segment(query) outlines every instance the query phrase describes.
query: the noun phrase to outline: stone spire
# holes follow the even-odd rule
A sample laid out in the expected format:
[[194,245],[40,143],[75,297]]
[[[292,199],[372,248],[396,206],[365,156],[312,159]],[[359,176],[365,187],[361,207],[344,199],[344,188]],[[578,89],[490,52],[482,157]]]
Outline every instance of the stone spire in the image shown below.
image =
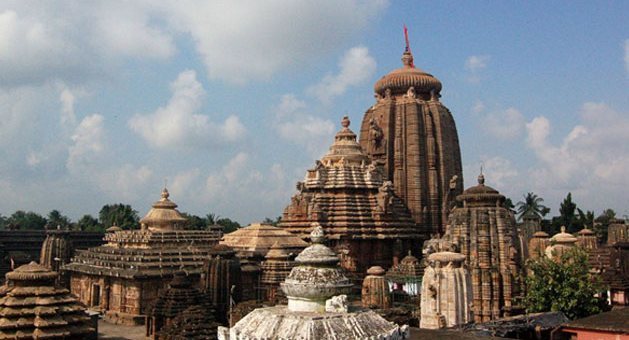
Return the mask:
[[161,191],[161,199],[153,204],[146,216],[140,220],[143,229],[147,228],[151,231],[156,231],[179,230],[184,228],[184,224],[186,220],[177,209],[177,204],[168,199],[170,195],[166,187]]
[[326,238],[323,229],[320,225],[315,225],[310,237],[312,244],[301,252],[295,259],[296,265],[281,286],[288,299],[288,310],[295,312],[325,312],[326,301],[331,297],[349,293],[353,284],[344,274],[342,270],[338,265],[340,259],[331,249],[324,245]]
[[368,158],[364,153],[360,145],[356,140],[356,135],[353,131],[349,129],[350,123],[348,116],[344,116],[341,122],[342,129],[337,132],[334,143],[330,146],[329,151],[321,160],[325,166],[343,166],[350,165],[359,166],[368,163]]

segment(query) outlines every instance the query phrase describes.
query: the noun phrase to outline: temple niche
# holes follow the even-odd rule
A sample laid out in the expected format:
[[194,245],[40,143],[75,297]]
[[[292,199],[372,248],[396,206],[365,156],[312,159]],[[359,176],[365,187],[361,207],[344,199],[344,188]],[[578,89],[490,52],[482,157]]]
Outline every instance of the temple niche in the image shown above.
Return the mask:
[[[291,198],[291,202],[284,210],[279,226],[303,238],[307,237],[313,225],[323,227],[330,240],[330,245],[341,257],[341,266],[358,278],[362,277],[370,266],[391,267],[395,248],[411,249],[418,252],[422,234],[416,229],[414,220],[401,199],[395,194],[393,184],[389,181],[384,180],[381,170],[370,160],[356,140],[356,136],[351,129],[348,117],[344,117],[341,122],[342,126],[328,152],[320,161],[316,161],[314,168],[308,170],[303,182],[297,184],[298,192]],[[395,246],[398,239],[399,246]]]
[[203,263],[210,255],[212,246],[218,243],[218,234],[214,231],[185,229],[185,219],[176,208],[176,204],[170,200],[168,191],[163,189],[161,199],[153,204],[152,208],[141,221],[141,230],[119,230],[107,233],[105,237],[106,244],[78,252],[70,263],[62,267],[71,274],[71,292],[77,295],[80,301],[94,309],[104,312],[106,320],[114,323],[129,324],[143,324],[149,308],[157,298],[160,289],[166,288],[175,273],[183,269],[197,286],[203,270]]
[[376,102],[364,115],[360,130],[360,144],[365,152],[375,164],[383,169],[383,181],[392,181],[394,191],[405,203],[410,210],[419,232],[427,238],[433,233],[442,232],[447,220],[447,213],[456,195],[461,193],[463,186],[461,158],[457,130],[452,114],[439,100],[442,84],[438,79],[414,66],[412,54],[408,46],[402,57],[403,66],[382,77],[374,86]]
[[521,292],[522,275],[519,252],[520,252],[514,215],[511,211],[503,206],[505,197],[493,188],[486,186],[483,174],[478,177],[478,185],[467,189],[460,195],[456,197],[457,205],[452,211],[446,233],[446,237],[450,239],[455,249],[466,256],[466,263],[471,273],[474,317],[476,322],[484,322],[513,315],[519,311],[515,303]]

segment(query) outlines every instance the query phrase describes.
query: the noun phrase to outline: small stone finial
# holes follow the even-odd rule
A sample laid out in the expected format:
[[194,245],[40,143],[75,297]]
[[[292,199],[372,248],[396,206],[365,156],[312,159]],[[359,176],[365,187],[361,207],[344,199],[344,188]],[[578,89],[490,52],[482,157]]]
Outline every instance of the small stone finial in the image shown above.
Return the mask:
[[560,228],[561,233],[565,233],[566,231],[566,227],[562,225]]
[[315,222],[310,225],[314,228],[313,229],[310,235],[311,242],[314,243],[320,244],[324,243],[325,239],[326,239],[324,231],[321,225],[320,224]]
[[350,125],[350,121],[347,115],[343,117],[341,121],[341,124],[343,128],[348,128]]
[[169,197],[169,193],[166,187],[164,187],[161,193],[162,200],[163,199],[168,199]]
[[485,179],[483,173],[483,166],[481,163],[480,172],[480,173],[478,177],[478,181],[479,185],[484,185],[485,181]]

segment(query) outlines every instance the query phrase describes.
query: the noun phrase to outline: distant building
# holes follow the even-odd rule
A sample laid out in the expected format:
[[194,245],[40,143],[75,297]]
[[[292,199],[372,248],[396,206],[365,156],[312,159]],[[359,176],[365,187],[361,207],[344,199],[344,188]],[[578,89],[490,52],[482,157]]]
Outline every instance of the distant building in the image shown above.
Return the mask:
[[562,325],[559,330],[551,340],[625,340],[629,339],[629,308],[621,308],[613,311],[598,314],[568,322]]

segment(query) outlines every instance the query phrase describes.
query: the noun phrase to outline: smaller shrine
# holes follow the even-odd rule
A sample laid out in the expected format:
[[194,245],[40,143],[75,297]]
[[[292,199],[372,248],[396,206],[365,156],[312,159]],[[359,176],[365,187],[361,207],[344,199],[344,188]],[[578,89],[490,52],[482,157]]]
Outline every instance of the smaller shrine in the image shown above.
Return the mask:
[[612,245],[618,242],[629,242],[629,226],[624,219],[612,219],[609,224],[608,231],[607,245]]
[[69,288],[69,274],[61,272],[61,267],[70,262],[74,251],[74,247],[72,242],[69,238],[69,232],[61,229],[47,231],[47,236],[41,248],[40,261],[39,263],[60,274],[57,279],[57,283],[62,286]]
[[541,258],[546,256],[545,253],[546,248],[550,245],[550,240],[549,236],[546,232],[542,231],[538,231],[533,234],[531,239],[530,239],[528,247],[529,251],[529,259],[536,259]]
[[288,250],[277,241],[271,248],[265,257],[265,261],[261,262],[261,267],[262,273],[260,281],[263,289],[265,291],[264,298],[267,301],[276,301],[282,298],[283,294],[280,289],[280,283],[283,282],[290,273],[293,267],[295,266],[294,255],[288,252]]
[[582,248],[589,252],[594,249],[598,248],[598,241],[596,236],[594,232],[590,229],[584,228],[577,233],[577,245]]
[[379,309],[386,309],[392,307],[391,296],[388,283],[384,276],[385,272],[383,268],[378,266],[375,266],[368,269],[367,275],[363,281],[361,296],[361,303],[364,308]]
[[160,340],[215,340],[218,338],[217,333],[217,328],[221,325],[215,321],[213,316],[208,310],[201,306],[197,305],[193,305],[177,315],[171,322],[160,331],[157,338]]
[[232,303],[241,301],[242,295],[241,267],[239,258],[235,254],[237,253],[230,247],[223,244],[217,244],[210,249],[209,256],[203,263],[203,272],[201,282],[201,286],[204,292],[209,295],[210,300],[217,312],[217,316],[220,322],[226,323],[230,305]]
[[567,233],[565,226],[562,226],[560,233],[554,234],[550,239],[550,245],[546,248],[545,252],[547,257],[551,259],[558,260],[561,258],[562,254],[575,247],[578,239],[571,234]]
[[141,230],[116,230],[105,234],[105,245],[77,252],[71,262],[62,268],[71,274],[71,292],[78,296],[80,301],[93,308],[104,312],[106,319],[112,323],[129,324],[143,324],[149,308],[157,298],[160,289],[166,288],[175,273],[183,270],[188,275],[193,277],[193,282],[198,282],[203,272],[203,263],[210,255],[212,246],[218,243],[218,235],[213,230],[185,230],[186,220],[177,209],[177,204],[170,200],[168,190],[164,188],[161,194],[161,199],[153,204],[151,209],[141,221]]
[[386,274],[386,277],[389,282],[390,289],[393,291],[402,291],[411,296],[418,296],[420,293],[421,282],[423,273],[423,269],[419,260],[408,251],[408,254],[400,261],[398,265],[394,265]]
[[175,272],[174,277],[167,289],[160,291],[158,296],[148,312],[146,326],[146,335],[155,339],[159,339],[158,333],[162,328],[170,325],[176,316],[191,306],[196,305],[201,306],[205,313],[213,314],[213,310],[209,303],[209,297],[198,289],[194,287],[188,276],[183,271]]
[[281,286],[288,299],[288,305],[256,309],[237,322],[232,328],[219,327],[218,334],[220,340],[286,339],[316,340],[321,339],[408,339],[408,326],[400,327],[386,320],[371,310],[349,310],[346,294],[350,291],[352,284],[338,265],[339,257],[324,244],[326,240],[322,227],[316,227],[311,234],[312,244],[301,252],[296,258],[296,265]]
[[6,284],[0,288],[0,339],[96,339],[96,328],[92,320],[86,313],[86,308],[66,289],[55,284],[57,273],[44,266],[32,262],[17,268],[13,271],[6,274]]
[[429,255],[428,260],[429,265],[424,274],[421,291],[421,310],[420,327],[432,329],[445,328],[467,323],[473,320],[472,306],[473,296],[472,290],[471,277],[464,264],[466,256],[462,254],[450,252],[437,252]]

